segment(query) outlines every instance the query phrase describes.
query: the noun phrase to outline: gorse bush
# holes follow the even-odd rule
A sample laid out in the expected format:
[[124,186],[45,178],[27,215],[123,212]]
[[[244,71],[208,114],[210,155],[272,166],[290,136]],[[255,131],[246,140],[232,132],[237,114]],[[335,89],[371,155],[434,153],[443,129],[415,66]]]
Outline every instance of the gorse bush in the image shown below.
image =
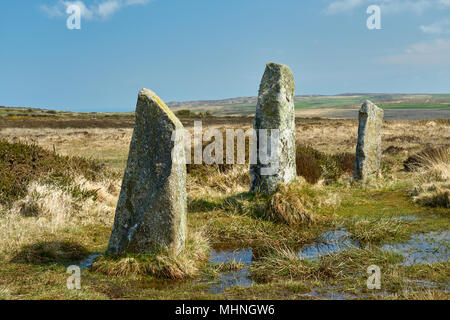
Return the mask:
[[[33,181],[38,179],[53,183],[70,188],[71,183],[75,175],[83,175],[87,180],[95,181],[101,178],[105,173],[104,166],[94,161],[77,157],[60,156],[35,145],[19,143],[12,143],[0,140],[0,203],[8,205],[26,195],[28,185]],[[76,188],[72,190],[75,197],[86,197],[92,195]]]
[[188,109],[183,109],[181,110],[175,112],[175,113],[178,117],[191,118],[201,118],[210,117],[212,116],[211,112],[207,111],[203,112],[194,112]]

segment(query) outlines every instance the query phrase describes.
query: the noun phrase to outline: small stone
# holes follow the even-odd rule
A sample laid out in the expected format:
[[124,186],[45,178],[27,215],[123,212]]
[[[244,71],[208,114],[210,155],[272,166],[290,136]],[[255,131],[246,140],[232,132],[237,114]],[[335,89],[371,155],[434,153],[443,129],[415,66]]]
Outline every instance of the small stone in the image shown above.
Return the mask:
[[[108,254],[119,254],[124,252],[143,253],[150,253],[163,249],[168,249],[174,252],[180,252],[185,247],[187,202],[186,185],[186,170],[183,139],[183,126],[178,119],[155,93],[147,89],[143,89],[139,92],[136,110],[136,119],[128,157],[127,165],[117,206],[113,228],[108,247]],[[172,139],[174,131],[178,132],[176,139]],[[178,152],[171,152],[175,147]]]
[[354,180],[365,180],[369,177],[378,174],[380,169],[382,149],[381,148],[381,132],[383,121],[384,111],[367,99],[363,104],[359,112],[359,119],[358,138],[357,142],[354,175]]
[[[255,132],[259,139],[255,140],[257,144],[256,153],[256,159],[250,167],[251,183],[251,191],[255,192],[270,193],[275,191],[279,183],[290,183],[296,176],[296,137],[294,104],[295,90],[294,78],[291,69],[286,65],[274,63],[268,63],[260,85],[254,125]],[[274,151],[270,147],[271,143],[269,137],[267,144],[271,151],[267,153],[276,152],[278,160],[274,161],[275,157],[270,157],[268,161],[261,159],[260,149],[262,140],[260,130],[263,129],[268,129],[267,136],[271,137],[274,133],[270,130],[277,129],[279,134],[278,142]],[[268,168],[274,169],[273,174],[265,174]]]

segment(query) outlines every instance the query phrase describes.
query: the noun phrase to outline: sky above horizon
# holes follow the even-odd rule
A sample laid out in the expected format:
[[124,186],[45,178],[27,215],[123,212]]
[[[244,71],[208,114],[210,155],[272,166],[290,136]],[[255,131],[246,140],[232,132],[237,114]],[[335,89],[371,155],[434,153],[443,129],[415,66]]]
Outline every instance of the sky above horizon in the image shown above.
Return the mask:
[[[54,0],[13,0],[0,3],[0,105],[32,107],[61,110],[114,112],[134,110],[138,91],[143,87],[152,89],[165,101],[208,100],[257,95],[259,84],[267,61],[289,64],[294,74],[298,95],[315,94],[334,94],[354,92],[369,93],[450,93],[450,0],[225,0],[94,0],[76,1]],[[67,18],[66,7],[76,3],[81,9],[81,30],[69,30],[66,25]],[[370,15],[366,11],[371,4],[381,7],[381,30],[368,30],[366,22]]]

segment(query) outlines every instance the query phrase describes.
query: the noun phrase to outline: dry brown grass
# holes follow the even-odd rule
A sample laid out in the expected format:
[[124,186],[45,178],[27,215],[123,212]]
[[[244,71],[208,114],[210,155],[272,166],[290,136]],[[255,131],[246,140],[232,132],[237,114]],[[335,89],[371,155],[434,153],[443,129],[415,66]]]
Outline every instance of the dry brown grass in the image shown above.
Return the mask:
[[317,213],[318,209],[323,207],[336,208],[340,206],[341,199],[338,194],[325,191],[322,184],[313,185],[309,184],[303,178],[299,177],[289,184],[280,184],[275,193],[271,195],[265,200],[266,204],[264,209],[257,210],[257,214],[264,219],[271,221],[284,223],[291,226],[298,225],[310,225],[326,219]]
[[90,190],[96,190],[98,195],[97,199],[90,198],[82,200],[73,198],[72,193],[60,187],[34,181],[28,186],[27,195],[22,199],[17,201],[0,215],[0,256],[7,258],[15,254],[23,247],[50,236],[60,234],[62,230],[73,227],[96,225],[112,225],[117,195],[117,191],[111,192],[111,184],[119,185],[119,181],[102,181],[94,182],[88,181],[82,176],[75,179],[74,184]]
[[425,206],[450,208],[450,147],[434,149],[434,150],[420,153],[414,158],[417,160],[414,169],[417,171],[415,180],[415,184],[411,194],[415,202]]
[[294,225],[305,224],[310,225],[320,220],[320,216],[314,213],[314,205],[310,199],[303,193],[301,188],[298,183],[293,183],[288,185],[279,185],[278,190],[270,197],[264,218],[272,221],[285,223],[289,225]]

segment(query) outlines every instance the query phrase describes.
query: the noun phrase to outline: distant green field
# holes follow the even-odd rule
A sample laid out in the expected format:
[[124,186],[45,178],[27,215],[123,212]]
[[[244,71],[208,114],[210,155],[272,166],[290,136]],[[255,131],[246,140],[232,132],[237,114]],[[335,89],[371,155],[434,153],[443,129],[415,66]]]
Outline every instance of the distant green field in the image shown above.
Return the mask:
[[390,105],[380,105],[381,108],[386,109],[450,109],[450,104],[394,104]]
[[[297,100],[295,104],[295,109],[315,109],[326,108],[331,109],[342,108],[340,109],[349,108],[353,108],[358,107],[362,104],[365,99],[325,99],[319,98],[316,100],[312,99],[302,100],[300,104]],[[411,104],[398,104],[392,103],[384,104],[380,103],[375,100],[371,100],[377,105],[384,109],[450,109],[450,104],[439,104],[433,103],[429,104],[425,103],[421,104],[417,103]],[[239,108],[254,108],[257,106],[254,104],[236,104],[232,107]]]
[[364,100],[372,98],[370,97],[341,97],[337,98],[325,97],[313,97],[315,98],[296,99],[296,108],[342,108],[355,106],[361,104]]

